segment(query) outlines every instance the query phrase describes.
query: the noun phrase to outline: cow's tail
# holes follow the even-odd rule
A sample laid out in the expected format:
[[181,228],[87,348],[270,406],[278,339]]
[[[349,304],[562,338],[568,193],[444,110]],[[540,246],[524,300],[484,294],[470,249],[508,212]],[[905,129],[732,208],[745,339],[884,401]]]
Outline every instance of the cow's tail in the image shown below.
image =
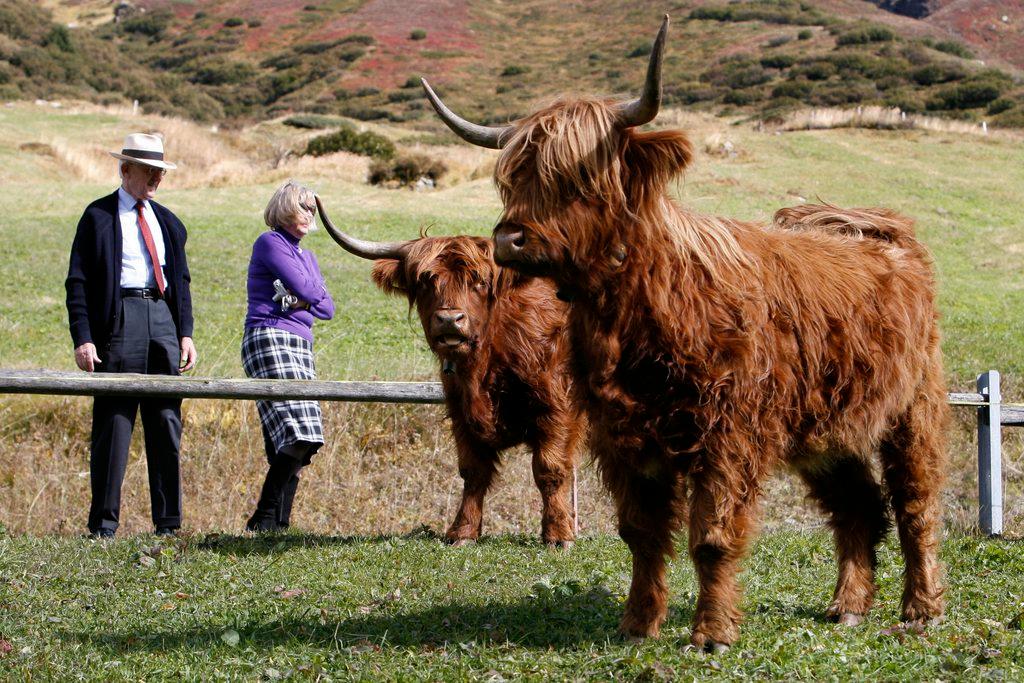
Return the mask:
[[878,208],[845,209],[826,204],[807,204],[785,208],[776,212],[773,223],[777,228],[793,230],[819,230],[844,235],[880,240],[903,246],[916,245],[914,226],[913,220],[888,209]]

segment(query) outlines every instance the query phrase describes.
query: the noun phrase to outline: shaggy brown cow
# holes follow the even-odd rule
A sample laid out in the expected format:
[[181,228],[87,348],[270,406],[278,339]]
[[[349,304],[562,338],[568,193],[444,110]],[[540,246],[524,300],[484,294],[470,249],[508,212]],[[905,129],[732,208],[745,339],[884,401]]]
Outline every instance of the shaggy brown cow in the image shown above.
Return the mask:
[[895,515],[906,566],[902,616],[921,623],[941,616],[943,607],[938,548],[939,496],[944,474],[946,405],[931,260],[906,218],[884,209],[843,210],[824,205],[781,210],[768,226],[697,214],[677,206],[666,194],[666,184],[692,161],[692,146],[681,130],[638,132],[636,127],[655,118],[660,102],[660,67],[668,21],[667,16],[653,48],[644,94],[629,104],[586,98],[563,99],[505,127],[493,128],[468,123],[450,112],[424,84],[436,110],[453,130],[475,144],[502,149],[494,174],[505,208],[495,232],[497,262],[531,273],[551,275],[572,302],[569,313],[576,382],[584,393],[592,431],[592,448],[617,505],[620,533],[633,554],[633,580],[621,627],[632,636],[656,636],[666,613],[665,557],[673,554],[672,534],[683,522],[688,484],[689,548],[700,586],[690,641],[703,648],[724,649],[739,636],[737,570],[755,526],[756,503],[766,477],[781,463],[797,471],[829,518],[835,537],[840,576],[827,615],[848,625],[860,622],[874,596],[875,547],[887,531],[886,499],[870,464],[877,455]]
[[542,539],[549,546],[568,549],[574,541],[574,523],[569,502],[575,458],[585,422],[578,407],[569,399],[568,346],[566,327],[566,304],[556,299],[551,281],[524,275],[494,264],[492,241],[477,237],[424,237],[406,242],[380,243],[357,240],[334,227],[316,199],[325,228],[342,247],[360,257],[376,260],[372,272],[373,281],[386,293],[407,295],[410,306],[416,305],[430,348],[442,363],[441,379],[458,454],[459,472],[464,481],[463,499],[445,538],[457,546],[477,539],[482,530],[484,497],[493,482],[499,462],[499,452],[525,442],[533,451],[532,470],[542,497]]

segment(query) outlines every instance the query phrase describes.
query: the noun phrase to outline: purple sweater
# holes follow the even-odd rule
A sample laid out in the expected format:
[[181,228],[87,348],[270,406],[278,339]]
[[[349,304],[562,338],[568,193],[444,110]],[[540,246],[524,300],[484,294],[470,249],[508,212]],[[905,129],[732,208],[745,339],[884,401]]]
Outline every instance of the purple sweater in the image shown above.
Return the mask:
[[[327,290],[316,259],[312,252],[299,248],[299,240],[286,232],[274,230],[262,233],[254,243],[248,271],[247,287],[248,299],[248,310],[244,328],[272,327],[288,331],[300,336],[313,343],[312,326],[315,318],[330,320],[334,313],[334,303]],[[282,311],[280,302],[272,301],[275,293],[273,282],[279,278],[286,288],[302,301],[309,303],[309,309],[291,309]]]

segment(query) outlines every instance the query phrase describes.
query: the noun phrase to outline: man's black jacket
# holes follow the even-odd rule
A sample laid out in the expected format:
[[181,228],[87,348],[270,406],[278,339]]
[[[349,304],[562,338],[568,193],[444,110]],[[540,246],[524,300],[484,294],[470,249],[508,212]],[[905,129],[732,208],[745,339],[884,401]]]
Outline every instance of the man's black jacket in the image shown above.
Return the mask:
[[[122,236],[118,213],[118,195],[117,191],[97,200],[86,208],[79,222],[72,247],[67,279],[65,283],[71,336],[75,347],[87,342],[93,342],[103,358],[111,335],[118,323],[121,309],[120,283],[122,263]],[[179,338],[193,336],[193,320],[189,273],[184,248],[187,237],[186,229],[176,216],[160,204],[149,201],[159,222],[165,247],[166,300],[176,326]]]

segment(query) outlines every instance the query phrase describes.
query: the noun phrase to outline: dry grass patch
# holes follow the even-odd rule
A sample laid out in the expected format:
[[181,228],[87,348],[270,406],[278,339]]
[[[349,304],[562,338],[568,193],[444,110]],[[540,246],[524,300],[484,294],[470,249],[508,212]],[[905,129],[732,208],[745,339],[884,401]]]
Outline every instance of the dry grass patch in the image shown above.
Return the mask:
[[[326,403],[324,407],[326,444],[303,475],[293,521],[299,529],[320,534],[365,535],[403,533],[423,526],[442,533],[456,511],[461,494],[454,447],[441,406]],[[90,399],[16,396],[0,398],[0,521],[10,532],[35,534],[84,534],[89,498],[89,451]],[[182,464],[185,529],[199,531],[239,531],[255,504],[266,466],[261,434],[254,402],[191,400],[185,402]],[[539,534],[540,498],[532,479],[529,454],[521,448],[504,455],[502,475],[486,501],[484,532]],[[973,531],[977,518],[977,489],[973,413],[958,409],[951,445],[951,472],[945,495],[946,527],[957,532]],[[824,519],[805,498],[804,486],[792,475],[782,473],[771,480],[762,500],[764,531],[822,528]],[[122,534],[151,532],[146,468],[139,425],[136,431],[123,490]],[[583,535],[616,533],[613,505],[585,455],[578,470],[580,527]],[[1024,531],[1024,430],[1007,430],[1004,448],[1007,535],[1018,535]]]
[[894,107],[864,106],[851,109],[831,108],[817,108],[798,111],[786,117],[780,127],[783,130],[802,130],[844,128],[917,129],[958,134],[999,136],[1009,139],[1020,139],[1019,133],[999,129],[993,130],[979,123],[941,118],[917,114],[910,114]]

